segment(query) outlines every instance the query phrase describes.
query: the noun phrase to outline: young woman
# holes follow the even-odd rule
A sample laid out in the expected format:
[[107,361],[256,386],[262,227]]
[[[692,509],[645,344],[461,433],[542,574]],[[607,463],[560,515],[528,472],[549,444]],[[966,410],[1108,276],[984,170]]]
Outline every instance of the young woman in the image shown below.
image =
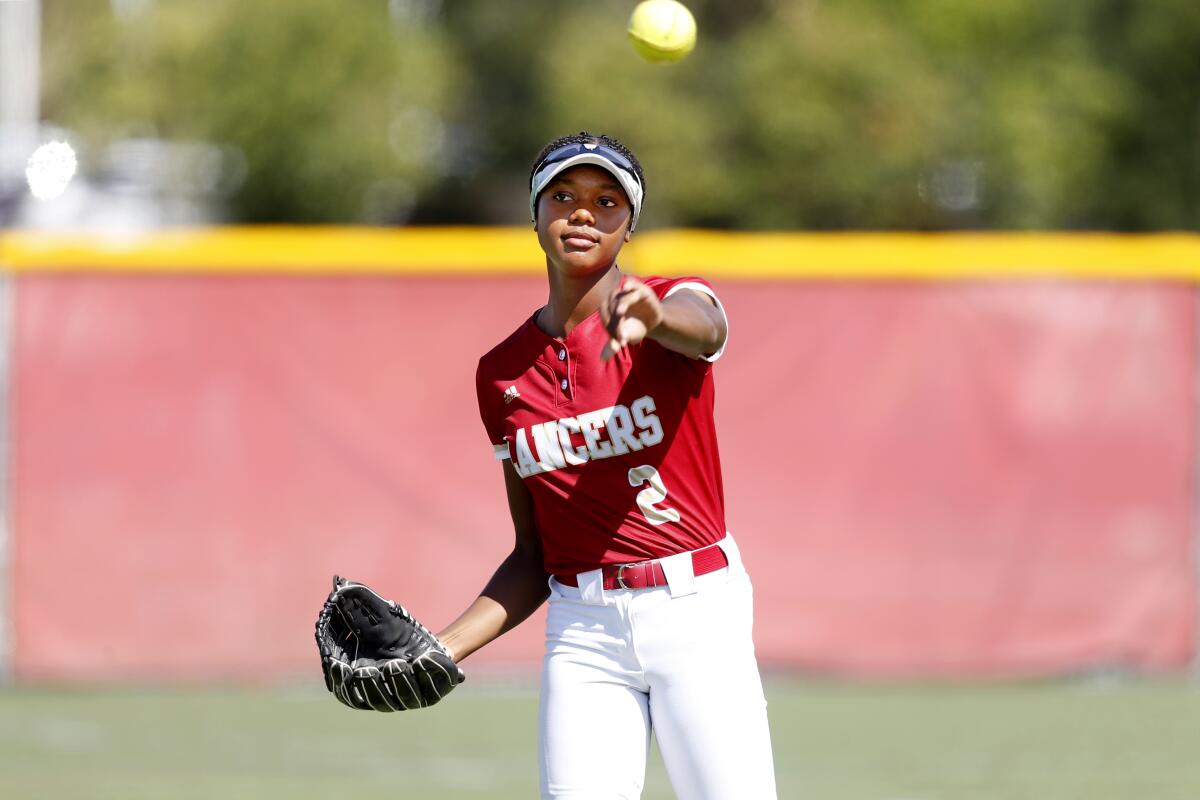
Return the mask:
[[613,138],[584,132],[552,141],[536,159],[530,178],[530,209],[547,265],[548,301],[480,361],[476,378],[480,413],[504,477],[516,543],[474,604],[437,636],[457,662],[519,623],[549,598],[540,716],[541,797],[606,800],[641,797],[650,732],[654,732],[673,786],[682,800],[759,800],[776,797],[764,695],[753,650],[751,586],[735,544],[725,528],[721,472],[714,427],[712,365],[723,351],[727,334],[726,316],[710,284],[699,278],[637,278],[621,273],[616,257],[635,229],[645,195],[644,171],[631,151]]

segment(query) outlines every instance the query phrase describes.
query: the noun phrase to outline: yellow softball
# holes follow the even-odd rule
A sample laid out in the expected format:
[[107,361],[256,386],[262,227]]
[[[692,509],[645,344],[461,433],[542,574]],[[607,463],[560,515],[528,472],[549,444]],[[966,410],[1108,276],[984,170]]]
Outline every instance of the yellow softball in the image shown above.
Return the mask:
[[635,49],[647,61],[661,63],[679,61],[695,48],[697,30],[695,20],[688,8],[676,0],[644,0],[636,6],[629,20],[628,33]]

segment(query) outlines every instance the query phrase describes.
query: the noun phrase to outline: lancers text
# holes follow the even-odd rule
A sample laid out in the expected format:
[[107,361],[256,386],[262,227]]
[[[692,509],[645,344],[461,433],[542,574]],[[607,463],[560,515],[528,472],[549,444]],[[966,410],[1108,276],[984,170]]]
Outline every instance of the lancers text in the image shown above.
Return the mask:
[[[522,478],[571,466],[581,465],[590,461],[624,455],[660,444],[665,436],[657,414],[655,402],[651,396],[645,395],[635,400],[628,406],[622,404],[517,429],[509,438],[510,444],[497,446],[497,459],[511,457],[518,475]],[[606,431],[607,440],[600,438]]]

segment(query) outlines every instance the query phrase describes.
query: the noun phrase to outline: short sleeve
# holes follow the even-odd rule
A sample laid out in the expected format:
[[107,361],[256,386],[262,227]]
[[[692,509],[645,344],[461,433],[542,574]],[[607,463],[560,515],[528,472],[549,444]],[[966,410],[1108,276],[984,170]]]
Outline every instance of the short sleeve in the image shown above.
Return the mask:
[[486,434],[492,446],[495,460],[504,460],[510,457],[508,443],[504,435],[502,422],[496,415],[497,403],[502,402],[500,397],[496,396],[494,385],[486,376],[482,360],[477,368],[476,379],[477,396],[480,416],[485,428]]
[[684,277],[666,281],[653,287],[656,293],[663,300],[682,289],[690,289],[710,296],[726,322],[726,338],[720,349],[710,354],[703,354],[698,357],[711,363],[717,361],[725,350],[728,343],[729,327],[728,317],[722,304],[711,284],[705,279],[697,277]]

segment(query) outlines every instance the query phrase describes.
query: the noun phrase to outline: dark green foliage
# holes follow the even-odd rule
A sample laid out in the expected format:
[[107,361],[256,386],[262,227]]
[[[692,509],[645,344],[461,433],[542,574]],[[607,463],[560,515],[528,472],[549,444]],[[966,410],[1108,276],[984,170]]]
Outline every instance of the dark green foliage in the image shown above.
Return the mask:
[[588,128],[622,138],[640,155],[652,188],[645,225],[803,229],[1200,229],[1200,6],[1192,0],[994,0],[982,4],[947,0],[756,0],[742,3],[692,0],[701,31],[697,51],[676,66],[649,65],[636,58],[626,39],[625,22],[634,2],[585,4],[538,0],[516,4],[481,0],[252,0],[156,0],[118,19],[109,0],[45,0],[45,116],[96,143],[133,134],[236,144],[246,158],[246,180],[230,199],[229,215],[237,221],[488,223],[524,224],[527,167],[541,145],[555,136]]
[[238,221],[350,222],[372,215],[386,217],[389,191],[399,197],[429,187],[441,177],[436,167],[444,134],[440,123],[461,80],[439,30],[410,21],[390,19],[386,3],[373,0],[207,0],[202,5],[182,0],[160,0],[122,18],[113,17],[109,3],[95,0],[46,0],[44,32],[46,60],[45,113],[50,119],[75,129],[95,144],[125,136],[157,136],[169,139],[200,139],[236,145],[246,157],[246,179],[232,199],[231,216]]

